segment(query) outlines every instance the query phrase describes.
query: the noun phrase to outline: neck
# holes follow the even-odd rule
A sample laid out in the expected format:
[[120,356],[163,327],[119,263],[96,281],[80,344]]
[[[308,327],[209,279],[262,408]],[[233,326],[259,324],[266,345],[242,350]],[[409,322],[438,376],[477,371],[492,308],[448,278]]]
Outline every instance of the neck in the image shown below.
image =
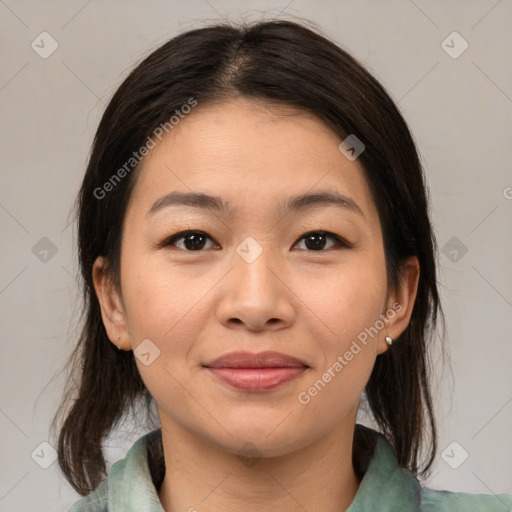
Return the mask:
[[352,449],[355,419],[352,424],[341,425],[322,438],[302,448],[277,457],[243,457],[225,450],[207,440],[194,435],[174,423],[162,423],[162,438],[166,468],[165,476],[159,492],[159,497],[165,512],[189,511],[214,512],[224,512],[240,509],[250,512],[317,510],[324,512],[342,512],[348,509],[356,494],[360,483],[352,463]]

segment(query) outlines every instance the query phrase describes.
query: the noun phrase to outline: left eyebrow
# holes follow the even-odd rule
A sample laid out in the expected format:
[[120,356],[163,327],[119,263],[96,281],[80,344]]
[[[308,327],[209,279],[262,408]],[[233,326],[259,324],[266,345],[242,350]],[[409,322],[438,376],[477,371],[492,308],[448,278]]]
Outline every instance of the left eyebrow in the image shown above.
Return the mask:
[[[334,206],[349,211],[356,213],[364,217],[364,214],[360,206],[352,199],[342,194],[335,190],[326,190],[313,193],[307,193],[289,197],[285,202],[279,201],[276,206],[276,213],[282,215],[294,211],[305,211],[313,208]],[[230,202],[225,200],[220,197],[198,192],[183,193],[174,191],[156,200],[146,214],[146,217],[150,216],[161,210],[174,206],[188,206],[203,209],[209,209],[220,212],[226,212],[231,217],[236,215],[237,210]]]
[[361,208],[353,199],[342,194],[335,190],[326,190],[313,193],[308,193],[290,197],[285,203],[279,202],[276,208],[282,215],[292,211],[302,211],[314,208],[332,206],[356,213],[364,217],[364,214]]

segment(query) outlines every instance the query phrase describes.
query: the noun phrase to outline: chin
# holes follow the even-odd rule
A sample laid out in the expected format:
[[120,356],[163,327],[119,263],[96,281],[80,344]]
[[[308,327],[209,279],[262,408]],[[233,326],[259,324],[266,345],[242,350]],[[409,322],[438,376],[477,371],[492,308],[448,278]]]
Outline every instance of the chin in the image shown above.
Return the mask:
[[[254,451],[257,455],[265,457],[276,457],[285,455],[308,444],[307,431],[311,432],[314,428],[307,429],[307,425],[302,422],[300,427],[284,419],[288,415],[280,413],[272,415],[266,422],[263,418],[255,418],[254,415],[249,416],[245,415],[237,421],[223,422],[224,431],[220,443],[225,450],[238,455]],[[306,433],[301,431],[306,427]]]

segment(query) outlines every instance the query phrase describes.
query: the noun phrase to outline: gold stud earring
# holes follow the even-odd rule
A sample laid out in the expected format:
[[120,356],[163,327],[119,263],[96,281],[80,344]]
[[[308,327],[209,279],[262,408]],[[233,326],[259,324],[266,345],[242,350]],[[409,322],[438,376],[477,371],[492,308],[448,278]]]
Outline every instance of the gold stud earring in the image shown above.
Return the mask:
[[393,339],[389,336],[386,336],[385,339],[386,342],[389,347],[391,347],[392,343],[393,343]]

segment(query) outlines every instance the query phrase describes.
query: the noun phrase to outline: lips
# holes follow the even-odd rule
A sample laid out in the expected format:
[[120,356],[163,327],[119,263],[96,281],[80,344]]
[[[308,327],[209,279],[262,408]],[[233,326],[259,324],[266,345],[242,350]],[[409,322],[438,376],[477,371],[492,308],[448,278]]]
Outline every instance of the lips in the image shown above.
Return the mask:
[[249,352],[233,352],[220,357],[211,362],[203,366],[210,368],[238,368],[242,369],[269,368],[285,368],[308,367],[305,363],[298,359],[278,352],[267,351],[254,354]]
[[216,377],[225,383],[239,390],[254,392],[269,391],[291,380],[298,378],[309,366],[300,360],[284,354],[269,351],[256,354],[245,352],[234,352],[220,357],[204,366]]

